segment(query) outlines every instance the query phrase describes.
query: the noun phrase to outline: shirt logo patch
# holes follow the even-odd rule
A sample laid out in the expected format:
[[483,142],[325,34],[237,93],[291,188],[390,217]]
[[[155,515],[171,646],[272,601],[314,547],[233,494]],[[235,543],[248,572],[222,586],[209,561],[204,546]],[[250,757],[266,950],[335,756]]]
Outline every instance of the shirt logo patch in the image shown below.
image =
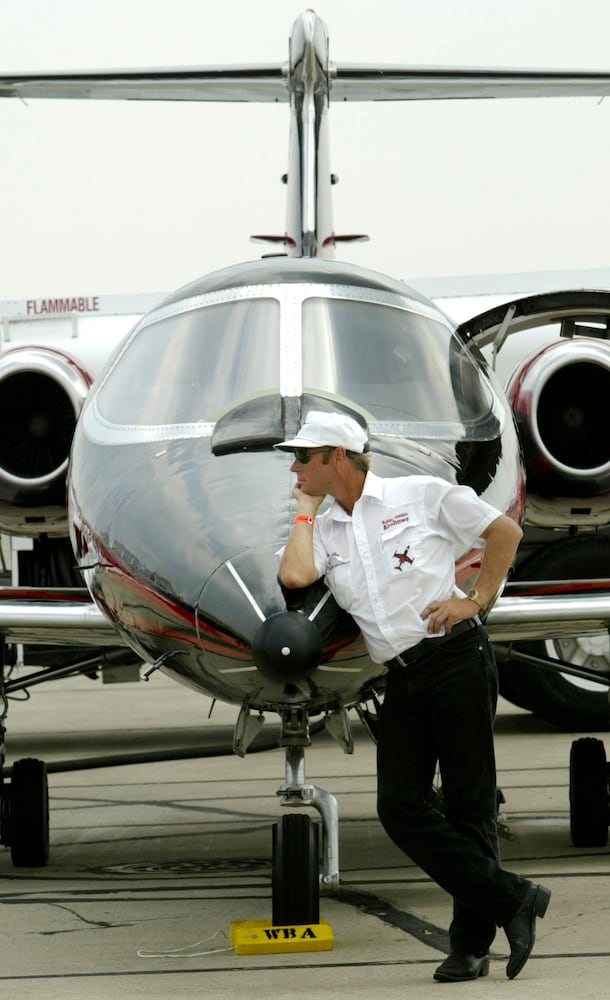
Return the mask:
[[409,515],[407,511],[382,521],[382,526],[384,531],[397,526],[405,524],[409,522]]
[[404,566],[412,564],[414,562],[414,558],[410,557],[408,554],[410,546],[407,546],[405,550],[401,553],[395,551],[393,555],[394,558],[397,559],[397,564],[394,569],[402,572]]

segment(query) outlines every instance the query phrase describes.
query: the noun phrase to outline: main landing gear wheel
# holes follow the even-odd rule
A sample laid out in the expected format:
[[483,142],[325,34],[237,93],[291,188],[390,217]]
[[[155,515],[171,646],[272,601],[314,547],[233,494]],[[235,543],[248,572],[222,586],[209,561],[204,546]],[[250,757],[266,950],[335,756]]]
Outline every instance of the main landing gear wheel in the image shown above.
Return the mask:
[[296,813],[283,816],[273,827],[273,863],[272,870],[273,926],[288,926],[319,923],[319,827],[307,814]]
[[603,741],[593,738],[583,738],[572,742],[570,757],[570,824],[572,843],[577,847],[597,847],[606,846],[608,839],[609,809],[609,771]]
[[46,765],[43,761],[31,758],[26,758],[13,763],[10,790],[8,826],[12,862],[17,867],[41,867],[47,864],[49,853],[49,807]]
[[[500,693],[510,701],[563,730],[574,732],[598,732],[610,729],[610,715],[607,678],[610,666],[610,650],[608,636],[558,637],[547,640],[530,640],[514,643],[515,650],[553,661],[558,658],[578,666],[585,666],[600,673],[599,684],[546,668],[521,663],[510,659],[499,664]],[[582,535],[561,540],[537,550],[518,567],[514,580],[529,581],[607,579],[610,562],[610,537]]]

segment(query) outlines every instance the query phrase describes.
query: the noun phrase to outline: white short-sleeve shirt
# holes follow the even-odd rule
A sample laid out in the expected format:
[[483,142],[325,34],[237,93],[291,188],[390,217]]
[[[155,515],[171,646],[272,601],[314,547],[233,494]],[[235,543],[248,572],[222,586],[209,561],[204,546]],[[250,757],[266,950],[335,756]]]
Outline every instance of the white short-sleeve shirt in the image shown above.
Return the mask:
[[429,602],[448,599],[455,591],[455,557],[475,544],[484,545],[479,535],[502,513],[478,497],[470,487],[453,485],[435,477],[421,476],[382,478],[368,472],[361,497],[356,502],[351,516],[335,501],[331,508],[316,519],[313,534],[314,559],[320,576],[325,576],[326,583],[339,605],[350,613],[360,628],[373,662],[385,662],[427,636],[427,624],[420,615]]

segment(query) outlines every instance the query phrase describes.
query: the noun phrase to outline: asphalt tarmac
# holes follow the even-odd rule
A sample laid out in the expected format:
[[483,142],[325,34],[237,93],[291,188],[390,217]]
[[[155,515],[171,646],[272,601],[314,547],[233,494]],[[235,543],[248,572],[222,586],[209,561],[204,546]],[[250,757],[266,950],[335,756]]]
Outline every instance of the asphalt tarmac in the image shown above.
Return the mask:
[[[322,895],[321,914],[332,928],[334,948],[324,951],[235,954],[230,937],[231,922],[271,918],[271,826],[283,812],[275,793],[284,779],[284,752],[276,749],[239,758],[232,755],[50,773],[51,855],[47,868],[14,869],[8,849],[0,849],[1,896],[0,996],[68,1000],[155,998],[327,998],[424,999],[441,991],[490,998],[607,998],[610,987],[610,861],[608,848],[576,849],[570,843],[568,765],[572,734],[561,733],[502,701],[496,726],[499,784],[505,796],[502,845],[505,866],[546,884],[554,893],[545,919],[539,921],[536,948],[518,979],[506,980],[507,942],[499,930],[488,977],[469,984],[441,985],[431,975],[447,952],[451,899],[397,851],[383,832],[375,815],[375,747],[358,721],[354,720],[355,754],[347,756],[323,733],[306,754],[307,780],[335,794],[339,802],[341,885]],[[213,747],[231,743],[236,709],[217,704],[208,721],[209,701],[157,674],[149,684],[106,685],[84,679],[58,682],[33,690],[29,702],[11,701],[8,722],[8,761],[33,756],[52,762],[158,749]]]

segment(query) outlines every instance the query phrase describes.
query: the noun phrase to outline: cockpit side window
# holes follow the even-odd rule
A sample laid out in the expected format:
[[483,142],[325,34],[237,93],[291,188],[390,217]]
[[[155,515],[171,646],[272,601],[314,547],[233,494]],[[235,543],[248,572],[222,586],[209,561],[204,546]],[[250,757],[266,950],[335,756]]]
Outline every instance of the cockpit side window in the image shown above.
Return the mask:
[[114,423],[133,425],[164,425],[216,420],[219,414],[236,401],[266,391],[278,391],[280,344],[280,309],[278,300],[261,298],[213,304],[159,320],[138,330],[105,379],[98,396],[98,406],[103,416]]

